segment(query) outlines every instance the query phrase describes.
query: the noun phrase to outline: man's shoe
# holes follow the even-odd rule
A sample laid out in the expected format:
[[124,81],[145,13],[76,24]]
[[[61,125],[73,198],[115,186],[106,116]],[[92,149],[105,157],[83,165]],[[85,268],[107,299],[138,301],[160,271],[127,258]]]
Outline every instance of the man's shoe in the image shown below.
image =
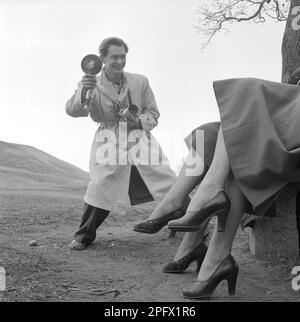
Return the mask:
[[75,240],[73,240],[68,246],[70,250],[85,250],[87,247],[87,245],[79,242]]

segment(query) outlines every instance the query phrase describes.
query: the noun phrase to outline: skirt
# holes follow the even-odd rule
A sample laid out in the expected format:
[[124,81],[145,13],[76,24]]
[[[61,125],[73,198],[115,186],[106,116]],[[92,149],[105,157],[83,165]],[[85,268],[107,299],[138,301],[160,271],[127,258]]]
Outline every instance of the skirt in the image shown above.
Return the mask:
[[[251,78],[243,78],[218,81],[214,82],[214,90],[219,109],[224,139],[232,173],[239,187],[249,202],[249,208],[255,216],[269,216],[272,212],[272,206],[278,197],[281,191],[288,183],[300,183],[300,86],[291,85]],[[208,167],[213,159],[220,122],[215,122],[202,125],[195,130],[204,130],[204,161]],[[191,138],[196,136],[191,134],[186,141],[192,144],[193,148],[197,150],[195,143]]]

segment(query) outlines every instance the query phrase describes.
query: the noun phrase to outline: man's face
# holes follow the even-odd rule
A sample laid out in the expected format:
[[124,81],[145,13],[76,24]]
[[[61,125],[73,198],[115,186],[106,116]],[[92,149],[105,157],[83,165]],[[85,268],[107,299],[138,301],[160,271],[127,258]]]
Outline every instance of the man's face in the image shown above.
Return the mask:
[[109,71],[113,73],[122,73],[126,63],[126,51],[124,47],[125,46],[120,46],[110,45],[106,56],[102,57],[103,63],[105,64],[107,71]]

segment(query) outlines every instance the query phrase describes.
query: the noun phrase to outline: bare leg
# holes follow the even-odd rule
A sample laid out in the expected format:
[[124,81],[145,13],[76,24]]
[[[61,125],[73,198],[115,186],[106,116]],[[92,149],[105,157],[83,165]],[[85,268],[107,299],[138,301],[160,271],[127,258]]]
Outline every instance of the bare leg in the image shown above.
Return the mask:
[[214,157],[211,165],[209,169],[201,183],[198,189],[189,206],[188,210],[195,211],[200,209],[221,190],[224,189],[225,183],[229,173],[230,167],[227,152],[225,146],[222,129],[220,128],[218,135]]
[[[193,215],[195,211],[200,209],[212,198],[221,190],[224,189],[226,180],[228,176],[230,168],[227,153],[225,146],[222,129],[220,128],[218,135],[214,157],[212,163],[210,167],[188,207],[187,212],[185,216],[171,222],[179,222],[183,219],[184,221],[189,215]],[[186,233],[180,246],[175,256],[175,260],[180,258],[194,249],[203,239],[206,229],[205,225],[201,230],[197,232]]]
[[217,232],[216,228],[209,246],[209,248],[199,273],[198,280],[205,280],[209,278],[221,261],[230,254],[232,243],[236,233],[238,226],[246,205],[245,198],[239,189],[232,175],[229,176],[230,172],[230,167],[227,153],[224,141],[222,129],[220,128],[219,132],[214,156],[213,161],[205,177],[202,181],[188,208],[187,212],[185,216],[172,222],[180,223],[181,221],[185,222],[189,216],[195,215],[195,211],[200,209],[221,190],[225,189],[225,184],[227,180],[227,188],[229,197],[232,201],[232,205],[226,223],[225,232]]
[[194,232],[189,232],[185,233],[181,243],[175,255],[174,260],[175,261],[179,260],[180,259],[186,255],[194,250],[200,243],[204,241],[204,237],[205,237],[207,233],[206,231],[206,227],[205,225],[202,229]]
[[[178,208],[183,205],[186,201],[190,193],[196,186],[200,182],[203,177],[204,167],[204,162],[198,159],[195,163],[195,154],[191,149],[186,158],[183,166],[174,184],[164,198],[154,210],[148,219],[153,219],[158,218]],[[186,233],[175,255],[174,260],[177,260],[183,257],[195,249],[203,240],[206,234],[206,225],[203,225],[203,229],[195,232]],[[189,166],[194,165],[192,170]],[[187,170],[189,170],[188,176],[187,174]]]
[[192,164],[191,159],[194,158],[194,153],[191,149],[179,174],[175,182],[164,198],[157,206],[151,214],[149,220],[155,219],[160,217],[170,212],[175,210],[181,206],[185,203],[190,193],[201,180],[204,169],[204,164],[201,160],[195,163],[195,166],[192,173],[190,172],[188,176],[186,175],[188,167],[188,165]]
[[184,223],[189,220],[189,218],[194,216],[196,212],[205,206],[212,198],[216,196],[219,191],[224,190],[226,180],[228,176],[230,171],[230,167],[227,153],[224,141],[222,129],[220,126],[214,156],[212,163],[209,169],[197,190],[197,191],[190,203],[186,213],[182,218],[172,221],[177,224]]
[[218,232],[216,228],[209,244],[208,250],[199,272],[198,279],[199,281],[207,280],[215,270],[220,263],[231,253],[232,244],[247,203],[246,199],[240,190],[235,180],[231,174],[228,180],[226,187],[226,192],[231,201],[231,208],[228,215],[225,228],[225,232]]

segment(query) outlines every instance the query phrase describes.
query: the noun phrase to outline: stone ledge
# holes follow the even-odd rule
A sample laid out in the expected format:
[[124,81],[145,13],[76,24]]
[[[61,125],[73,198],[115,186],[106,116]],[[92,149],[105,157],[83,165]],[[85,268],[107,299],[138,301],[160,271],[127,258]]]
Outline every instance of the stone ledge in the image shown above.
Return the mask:
[[253,229],[250,230],[250,239],[249,244],[251,253],[261,259],[278,259],[282,257],[291,258],[299,257],[299,245],[296,214],[296,207],[297,185],[290,184],[284,188],[275,204],[275,217],[264,217],[261,219],[255,220]]

